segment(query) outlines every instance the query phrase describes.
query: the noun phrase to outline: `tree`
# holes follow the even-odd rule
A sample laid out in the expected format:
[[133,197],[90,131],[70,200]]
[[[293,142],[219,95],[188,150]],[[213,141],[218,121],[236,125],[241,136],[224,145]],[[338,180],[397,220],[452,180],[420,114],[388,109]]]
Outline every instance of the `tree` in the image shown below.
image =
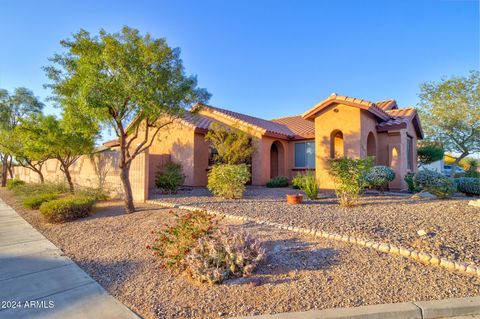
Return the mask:
[[37,114],[41,112],[44,106],[37,97],[34,96],[33,92],[25,88],[21,87],[15,89],[12,96],[7,90],[0,89],[0,141],[2,144],[0,147],[2,151],[2,178],[1,183],[2,187],[6,187],[6,182],[8,169],[11,165],[11,142],[12,133],[19,124],[21,120],[33,114]]
[[10,149],[17,163],[22,166],[33,171],[39,175],[40,182],[44,184],[44,177],[42,171],[43,164],[51,157],[49,150],[49,146],[42,142],[42,138],[38,136],[38,133],[42,131],[42,126],[44,122],[42,114],[35,114],[26,119],[23,119],[13,132],[14,137],[10,141],[15,145]]
[[419,145],[417,150],[418,160],[420,165],[427,165],[440,160],[444,159],[444,151],[443,147],[440,143],[436,142],[426,141],[422,141]]
[[95,125],[86,123],[84,121],[72,123],[70,117],[65,117],[59,120],[52,116],[39,116],[38,119],[39,124],[30,132],[37,135],[39,144],[46,148],[46,153],[49,154],[49,157],[57,159],[60,163],[60,169],[64,174],[69,186],[70,192],[74,193],[74,186],[70,171],[71,166],[82,155],[86,155],[91,153],[94,145],[94,141],[98,131]]
[[237,129],[223,126],[216,123],[212,123],[209,130],[205,136],[205,140],[209,142],[212,148],[216,150],[218,154],[216,156],[214,160],[224,164],[236,164],[249,163],[252,155],[256,148],[253,146],[251,137],[246,133]]
[[65,109],[71,109],[76,114],[84,114],[100,124],[112,127],[117,135],[120,145],[120,177],[124,188],[126,212],[135,212],[129,175],[130,167],[135,157],[149,148],[160,130],[171,123],[170,116],[181,116],[187,107],[196,102],[206,102],[211,95],[205,90],[197,88],[197,81],[195,76],[186,76],[178,48],[170,48],[165,39],[154,39],[148,33],[144,36],[140,35],[138,30],[125,27],[120,32],[111,34],[102,29],[97,36],[91,36],[87,31],[81,30],[70,39],[61,41],[61,45],[65,48],[66,52],[54,55],[51,59],[52,65],[45,69],[52,83],[46,86],[51,88],[58,103]]
[[[420,101],[419,105],[423,124],[427,135],[434,140],[442,141],[445,150],[458,154],[461,154],[454,160],[454,167],[458,165],[461,160],[471,154],[480,151],[480,72],[476,71],[471,71],[469,76],[445,78],[438,82],[428,82],[421,85]],[[452,168],[452,177],[455,172]]]

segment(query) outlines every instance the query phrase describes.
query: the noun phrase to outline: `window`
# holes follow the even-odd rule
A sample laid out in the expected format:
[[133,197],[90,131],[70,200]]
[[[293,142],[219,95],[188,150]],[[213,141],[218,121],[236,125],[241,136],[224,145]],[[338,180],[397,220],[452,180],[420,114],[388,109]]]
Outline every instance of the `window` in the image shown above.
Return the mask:
[[308,142],[301,142],[295,143],[295,161],[294,166],[297,168],[315,168],[315,144],[313,140]]
[[218,151],[214,148],[210,147],[209,150],[209,154],[208,165],[210,166],[214,165],[217,159],[218,153]]
[[407,167],[409,170],[413,170],[413,141],[412,137],[408,136],[407,137],[407,153],[406,151],[407,157]]

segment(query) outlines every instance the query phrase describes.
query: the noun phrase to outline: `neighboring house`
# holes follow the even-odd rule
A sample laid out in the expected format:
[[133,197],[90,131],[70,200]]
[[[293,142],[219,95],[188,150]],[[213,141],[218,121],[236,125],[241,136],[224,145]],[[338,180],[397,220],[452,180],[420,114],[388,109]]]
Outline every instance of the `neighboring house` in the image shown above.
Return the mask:
[[427,169],[435,171],[443,174],[444,172],[444,160],[442,159],[432,163],[423,165],[419,165],[419,169]]
[[[407,187],[403,179],[405,174],[417,170],[417,140],[424,138],[418,115],[414,108],[398,108],[394,100],[374,102],[333,94],[302,114],[270,120],[263,119],[211,106],[197,104],[181,118],[160,118],[159,122],[166,121],[173,122],[161,130],[149,149],[133,161],[130,174],[134,199],[140,202],[149,197],[149,190],[154,188],[155,173],[169,160],[181,164],[186,177],[185,186],[205,186],[207,182],[207,175],[216,151],[210,148],[204,137],[213,122],[242,130],[250,134],[256,149],[251,159],[252,185],[265,185],[272,177],[283,176],[291,178],[300,172],[308,170],[314,171],[320,183],[320,188],[333,188],[334,184],[328,173],[328,159],[346,156],[356,158],[374,155],[377,165],[391,166],[396,172],[396,179],[388,185],[392,189],[403,189]],[[72,175],[75,183],[84,186],[96,186],[99,179],[90,158],[84,155],[75,163]],[[118,193],[122,188],[118,175],[118,168],[114,161],[117,157],[118,140],[104,143],[113,153],[107,159],[106,187]],[[43,172],[46,180],[56,181],[64,177],[56,160],[49,160],[44,166]],[[37,179],[36,174],[18,166],[15,171],[15,176],[31,182]],[[99,158],[105,159],[110,152],[102,151]]]
[[[417,140],[424,138],[418,115],[414,108],[399,108],[394,100],[374,102],[333,94],[302,114],[270,120],[263,119],[211,106],[197,104],[193,108],[197,113],[188,113],[161,132],[149,150],[149,156],[155,156],[169,154],[172,161],[181,164],[186,177],[185,184],[189,186],[205,186],[207,182],[207,173],[215,151],[210,148],[204,137],[210,126],[214,122],[237,128],[251,134],[256,148],[251,161],[252,185],[264,185],[272,178],[278,176],[292,177],[298,173],[307,170],[314,171],[320,182],[321,188],[333,188],[333,182],[328,173],[328,160],[335,157],[348,156],[353,158],[372,156],[376,157],[376,164],[390,166],[396,171],[396,179],[388,185],[392,189],[405,189],[406,185],[403,178],[406,173],[417,170]],[[149,169],[150,180],[149,187],[153,187],[155,169]],[[150,168],[156,167],[155,162],[151,157]],[[105,144],[114,147],[116,142],[112,141]]]

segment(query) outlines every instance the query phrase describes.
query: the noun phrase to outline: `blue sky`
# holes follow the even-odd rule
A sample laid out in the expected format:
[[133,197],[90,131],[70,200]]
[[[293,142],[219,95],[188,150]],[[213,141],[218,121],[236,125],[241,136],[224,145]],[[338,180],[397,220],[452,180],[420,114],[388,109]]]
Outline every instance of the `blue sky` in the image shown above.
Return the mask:
[[[165,37],[171,46],[180,47],[187,72],[197,74],[200,86],[207,88],[213,95],[209,104],[265,118],[272,118],[301,113],[333,92],[371,100],[395,98],[400,106],[413,106],[418,102],[419,84],[425,81],[437,80],[446,75],[464,75],[470,70],[479,68],[480,53],[479,34],[479,1],[451,1],[433,0],[333,1],[257,1],[181,1],[12,1],[0,0],[0,87],[11,90],[19,86],[27,86],[44,100],[50,93],[42,87],[47,80],[41,66],[48,65],[48,57],[60,50],[59,41],[82,28],[95,33],[102,27],[111,32],[118,31],[125,24],[158,37]],[[46,113],[58,113],[58,110],[48,106]],[[110,138],[106,131],[103,139]]]

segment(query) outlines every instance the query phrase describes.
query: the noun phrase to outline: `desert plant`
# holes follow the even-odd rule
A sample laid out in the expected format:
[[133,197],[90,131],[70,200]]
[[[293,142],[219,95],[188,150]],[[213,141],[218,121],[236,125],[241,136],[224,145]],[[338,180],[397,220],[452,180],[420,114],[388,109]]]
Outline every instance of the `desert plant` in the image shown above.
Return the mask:
[[409,172],[404,177],[404,181],[407,183],[408,189],[409,192],[414,193],[420,192],[422,190],[421,187],[415,186],[414,179],[415,173]]
[[93,199],[96,201],[104,201],[108,199],[109,197],[107,193],[105,192],[103,188],[97,187],[82,187],[75,191],[75,195],[77,195],[83,197],[88,197]]
[[284,187],[288,187],[289,183],[288,178],[283,176],[279,176],[272,178],[268,183],[267,181],[266,186],[270,188]]
[[429,192],[441,198],[446,198],[451,196],[456,190],[455,184],[453,180],[435,171],[426,169],[422,169],[414,175],[414,183],[415,187],[420,187],[424,190]]
[[303,181],[301,185],[300,184],[300,189],[304,192],[309,199],[313,200],[317,199],[319,188],[319,186],[316,178],[314,174],[310,172],[307,172],[303,177]]
[[196,244],[198,239],[203,237],[211,233],[216,225],[212,216],[203,211],[196,211],[181,215],[172,211],[170,212],[175,218],[172,226],[165,225],[165,229],[155,232],[156,236],[154,244],[146,246],[146,249],[152,250],[154,255],[159,256],[162,260],[162,266],[180,271],[184,269],[183,261],[185,257]]
[[255,268],[263,259],[265,255],[265,251],[261,246],[260,242],[248,233],[243,231],[232,231],[227,228],[212,235],[198,239],[197,244],[186,257],[185,262],[187,272],[195,279],[201,282],[206,282],[212,284],[217,283],[221,283],[226,279],[233,277],[249,276]]
[[443,147],[440,143],[433,141],[422,141],[418,147],[417,151],[418,161],[420,165],[427,165],[432,163],[443,159],[445,153]]
[[66,185],[62,183],[52,183],[46,182],[44,183],[29,183],[18,186],[13,191],[16,196],[23,197],[28,197],[28,196],[44,194],[49,193],[54,193],[63,194],[68,192],[68,189]]
[[480,195],[480,178],[468,177],[463,177],[455,180],[455,181],[458,191],[468,195]]
[[231,165],[233,164],[218,164],[213,166],[208,175],[208,183],[207,188],[211,191],[213,195],[229,199],[233,199],[242,198],[245,190],[245,185],[250,178],[249,167],[245,164]]
[[480,172],[478,171],[479,163],[480,160],[472,158],[471,158],[466,159],[466,160],[468,167],[465,173],[465,177],[478,178],[480,178]]
[[330,160],[330,168],[329,172],[335,183],[335,188],[336,194],[339,200],[340,206],[345,207],[350,207],[355,205],[358,199],[361,190],[367,186],[368,184],[365,179],[366,173],[372,168],[374,159],[370,157],[363,159],[355,159],[344,157],[345,158],[333,159]]
[[395,179],[395,173],[393,169],[389,167],[385,166],[374,166],[365,176],[365,180],[369,187],[374,188],[379,188],[383,194],[384,189],[387,184]]
[[305,179],[305,175],[301,173],[297,173],[292,179],[292,180],[291,184],[292,188],[297,189],[301,189],[304,184]]
[[182,168],[180,164],[172,163],[167,163],[163,169],[159,170],[156,174],[155,181],[155,185],[163,191],[167,193],[173,194],[177,192],[178,188],[183,184],[185,180],[185,176],[182,172]]
[[82,196],[74,195],[70,195],[63,198],[58,199],[45,202],[40,206],[40,212],[45,220],[49,222],[55,223],[59,223],[79,218],[88,216],[91,211],[95,201],[93,198]]
[[21,186],[26,184],[23,180],[17,179],[11,179],[6,182],[6,188],[9,190],[13,190],[19,188]]
[[44,193],[42,194],[32,195],[24,198],[23,202],[23,206],[30,209],[37,209],[45,202],[46,202],[57,199],[60,195],[57,193]]

